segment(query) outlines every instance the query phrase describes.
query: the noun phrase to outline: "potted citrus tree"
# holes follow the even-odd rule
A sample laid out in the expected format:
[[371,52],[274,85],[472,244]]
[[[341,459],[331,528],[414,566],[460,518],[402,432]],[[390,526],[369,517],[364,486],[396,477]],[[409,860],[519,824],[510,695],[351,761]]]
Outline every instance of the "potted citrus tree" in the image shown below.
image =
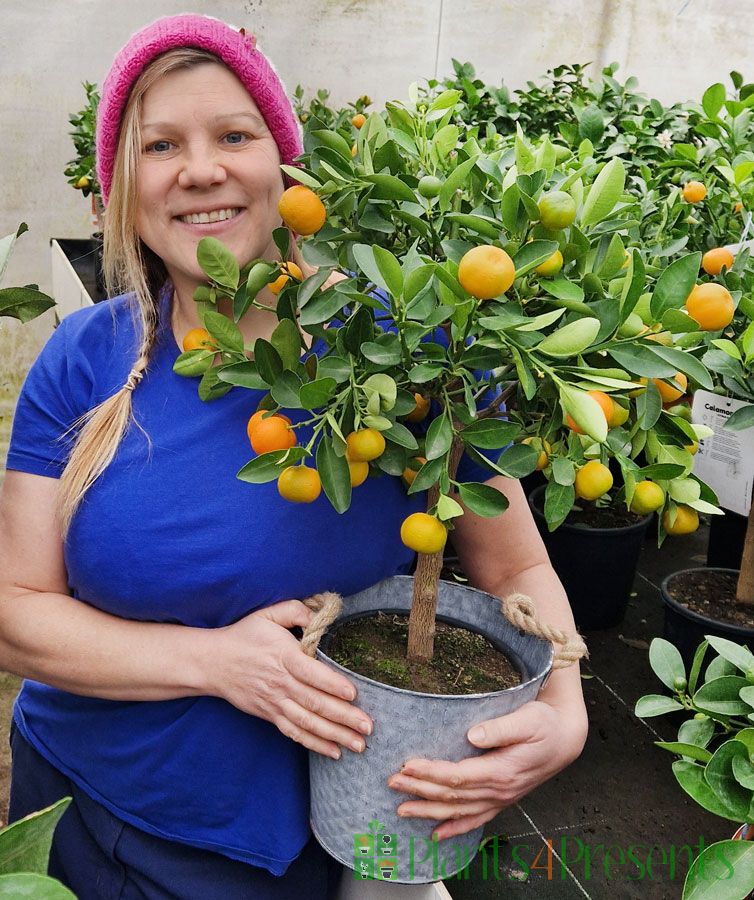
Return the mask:
[[[458,475],[464,453],[491,473],[517,478],[535,470],[542,452],[529,438],[544,434],[549,421],[570,435],[559,443],[544,514],[551,525],[562,522],[573,502],[575,478],[588,461],[615,458],[625,472],[627,504],[644,475],[672,480],[685,474],[685,465],[662,462],[648,474],[626,454],[632,439],[610,440],[606,414],[590,391],[608,392],[622,403],[642,385],[641,374],[667,380],[683,369],[704,384],[710,379],[697,358],[617,335],[643,290],[645,277],[640,253],[631,253],[620,286],[590,299],[582,286],[596,255],[627,258],[619,233],[632,219],[623,198],[624,172],[620,162],[595,160],[588,151],[560,162],[548,138],[535,148],[519,133],[513,156],[465,145],[452,118],[459,93],[446,91],[425,104],[413,88],[408,103],[389,103],[384,114],[373,113],[358,131],[355,151],[338,131],[316,130],[302,166],[284,168],[299,184],[285,191],[279,208],[288,228],[274,233],[281,260],[254,260],[242,269],[220,242],[206,237],[198,244],[198,260],[209,280],[195,295],[205,328],[192,335],[174,365],[178,374],[199,378],[199,396],[209,401],[238,385],[258,392],[247,430],[255,456],[237,475],[249,483],[276,482],[282,496],[296,503],[317,502],[321,494],[343,514],[366,477],[404,478],[408,494],[427,501],[402,523],[401,539],[419,554],[415,577],[392,579],[345,601],[334,639],[355,619],[387,610],[408,616],[407,637],[395,641],[381,680],[359,672],[359,641],[350,644],[348,673],[358,681],[360,704],[379,721],[367,755],[333,761],[312,754],[312,824],[319,839],[334,856],[350,864],[357,825],[376,815],[392,832],[409,836],[384,779],[409,755],[430,753],[454,760],[470,755],[465,729],[495,709],[498,715],[535,696],[550,665],[552,648],[538,637],[521,633],[500,614],[499,600],[440,580],[443,549],[455,519],[467,508],[484,517],[504,514],[506,497],[490,486]],[[439,618],[482,634],[512,659],[515,685],[480,689],[443,674],[422,691],[411,678],[431,672]],[[268,283],[277,294],[278,328],[248,349],[236,324]],[[669,422],[655,441],[671,455],[689,439],[687,427]],[[317,270],[306,278],[291,259],[290,230],[304,237],[303,260]],[[337,648],[320,657],[336,666],[345,664]],[[668,285],[664,302],[681,305],[683,298]],[[217,311],[219,298],[232,307],[232,318]],[[412,877],[432,881],[431,864]],[[317,342],[303,356],[305,332]],[[409,878],[399,865],[394,880]]]

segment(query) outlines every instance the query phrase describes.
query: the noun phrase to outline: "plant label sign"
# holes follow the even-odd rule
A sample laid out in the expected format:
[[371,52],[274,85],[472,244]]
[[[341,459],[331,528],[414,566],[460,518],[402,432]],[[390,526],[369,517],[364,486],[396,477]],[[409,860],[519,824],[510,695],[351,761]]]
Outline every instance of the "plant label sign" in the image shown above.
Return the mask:
[[697,390],[694,395],[692,410],[692,419],[694,423],[707,425],[715,431],[713,435],[701,441],[694,462],[693,471],[695,475],[708,484],[717,495],[721,507],[744,516],[748,515],[752,500],[752,486],[754,482],[754,427],[739,431],[732,431],[723,427],[733,412],[748,404],[744,401],[725,397],[703,390]]

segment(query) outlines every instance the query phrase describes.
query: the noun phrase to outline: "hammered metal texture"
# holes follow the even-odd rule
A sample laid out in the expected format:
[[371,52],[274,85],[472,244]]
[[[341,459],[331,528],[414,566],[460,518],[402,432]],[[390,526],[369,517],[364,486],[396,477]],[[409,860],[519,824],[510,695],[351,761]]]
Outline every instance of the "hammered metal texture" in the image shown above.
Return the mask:
[[[391,880],[404,883],[426,883],[446,878],[463,868],[476,853],[483,829],[439,842],[430,841],[436,820],[397,817],[396,808],[410,796],[387,787],[386,781],[411,756],[458,761],[481,753],[465,737],[472,724],[511,712],[536,697],[552,665],[553,649],[551,643],[518,631],[502,616],[499,599],[469,587],[441,581],[436,618],[483,634],[508,655],[524,676],[520,686],[507,690],[481,694],[441,696],[414,692],[386,685],[344,669],[318,649],[317,658],[348,677],[358,690],[356,704],[374,720],[374,730],[362,754],[344,750],[338,761],[310,751],[311,801],[311,825],[316,838],[331,855],[348,867],[354,869],[354,834],[368,833],[368,823],[375,819],[384,825],[383,833],[397,836],[397,866]],[[414,579],[396,575],[344,600],[339,622],[378,611],[409,613]],[[327,634],[321,645],[327,647]]]

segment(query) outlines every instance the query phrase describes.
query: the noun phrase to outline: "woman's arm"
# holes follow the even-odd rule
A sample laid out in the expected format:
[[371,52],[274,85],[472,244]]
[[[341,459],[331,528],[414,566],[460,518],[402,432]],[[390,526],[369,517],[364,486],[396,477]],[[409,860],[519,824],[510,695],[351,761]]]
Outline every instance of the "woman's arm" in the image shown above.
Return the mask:
[[[388,786],[416,797],[400,804],[399,814],[440,820],[435,832],[439,840],[466,833],[489,820],[575,760],[584,748],[588,727],[578,664],[554,671],[536,700],[507,715],[479,723],[484,732],[468,731],[469,742],[487,753],[455,763],[441,760],[409,759],[400,771],[388,778]],[[487,483],[504,492],[510,504],[505,513],[494,519],[484,519],[466,510],[465,515],[455,520],[453,539],[463,569],[472,585],[501,598],[518,591],[533,598],[540,621],[575,634],[574,620],[563,588],[553,570],[518,481],[497,476]]]
[[58,484],[55,479],[8,470],[0,497],[0,669],[77,694],[114,700],[155,701],[202,695],[221,697],[243,711],[271,721],[287,736],[323,754],[338,755],[340,746],[363,749],[363,734],[372,731],[368,717],[349,702],[356,694],[348,679],[304,654],[288,628],[307,625],[313,613],[295,599],[261,609],[224,628],[211,629],[127,620],[98,610],[69,596],[59,524],[55,513]]

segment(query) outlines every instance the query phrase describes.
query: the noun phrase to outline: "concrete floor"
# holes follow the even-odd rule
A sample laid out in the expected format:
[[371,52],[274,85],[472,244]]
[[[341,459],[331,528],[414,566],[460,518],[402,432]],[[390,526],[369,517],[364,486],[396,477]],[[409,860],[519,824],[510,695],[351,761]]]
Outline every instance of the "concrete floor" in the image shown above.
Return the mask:
[[632,714],[636,700],[644,694],[667,692],[649,668],[647,647],[653,636],[662,635],[663,619],[659,585],[665,575],[682,568],[705,564],[708,530],[704,526],[693,536],[668,540],[659,552],[653,539],[645,540],[627,616],[620,627],[585,634],[591,658],[582,667],[584,689],[590,717],[590,732],[584,752],[575,764],[488,824],[485,835],[498,835],[498,866],[490,846],[486,860],[479,854],[462,880],[450,879],[444,882],[455,900],[536,896],[553,900],[627,898],[658,900],[680,897],[689,859],[688,845],[697,856],[700,838],[705,845],[731,836],[737,826],[703,811],[680,790],[671,771],[672,755],[652,745],[654,740],[675,740],[678,723],[663,717],[641,721]]

